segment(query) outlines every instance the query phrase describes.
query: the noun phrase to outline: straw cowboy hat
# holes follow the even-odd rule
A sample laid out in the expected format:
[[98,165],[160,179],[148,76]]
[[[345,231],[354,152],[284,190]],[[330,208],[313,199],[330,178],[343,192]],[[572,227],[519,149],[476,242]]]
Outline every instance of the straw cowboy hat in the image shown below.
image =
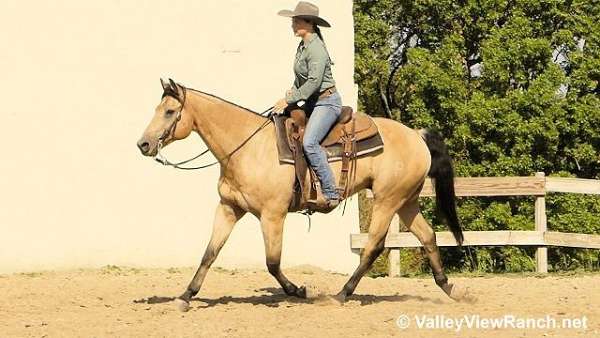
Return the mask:
[[294,10],[280,10],[277,14],[282,16],[289,17],[298,17],[311,20],[317,25],[327,27],[332,27],[324,18],[319,17],[319,10],[317,6],[311,3],[304,1],[299,1]]

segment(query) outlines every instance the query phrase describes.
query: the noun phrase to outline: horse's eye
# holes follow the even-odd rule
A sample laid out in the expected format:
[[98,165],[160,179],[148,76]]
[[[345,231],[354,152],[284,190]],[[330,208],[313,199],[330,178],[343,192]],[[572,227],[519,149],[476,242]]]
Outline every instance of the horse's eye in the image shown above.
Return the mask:
[[174,111],[172,110],[167,110],[165,113],[166,116],[169,117],[173,115],[174,113]]

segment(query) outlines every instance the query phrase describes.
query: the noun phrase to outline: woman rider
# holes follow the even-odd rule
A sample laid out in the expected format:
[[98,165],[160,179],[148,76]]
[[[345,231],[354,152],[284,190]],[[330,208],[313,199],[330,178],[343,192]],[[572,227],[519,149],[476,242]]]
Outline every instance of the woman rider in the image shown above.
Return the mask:
[[277,14],[292,18],[292,28],[295,35],[302,38],[297,49],[294,65],[295,79],[293,87],[286,93],[285,97],[275,103],[273,111],[281,114],[287,106],[302,100],[305,101],[304,110],[311,114],[304,132],[303,145],[304,151],[309,163],[321,182],[322,191],[329,207],[334,207],[340,203],[340,196],[336,188],[333,174],[327,160],[327,156],[320,144],[340,115],[342,106],[341,97],[335,88],[335,83],[331,70],[331,63],[319,26],[331,27],[329,23],[318,15],[318,7],[308,2],[300,1],[294,10],[281,10]]

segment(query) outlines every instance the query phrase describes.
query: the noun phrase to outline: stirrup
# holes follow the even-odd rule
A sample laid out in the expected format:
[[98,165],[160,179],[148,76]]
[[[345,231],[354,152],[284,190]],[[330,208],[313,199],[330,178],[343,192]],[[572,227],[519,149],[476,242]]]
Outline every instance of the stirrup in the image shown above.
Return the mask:
[[[338,206],[341,202],[341,197],[337,197],[339,198],[329,199],[325,198],[325,203],[324,207],[332,209]],[[320,204],[318,200],[316,199],[309,199],[305,202],[310,205],[316,206]]]

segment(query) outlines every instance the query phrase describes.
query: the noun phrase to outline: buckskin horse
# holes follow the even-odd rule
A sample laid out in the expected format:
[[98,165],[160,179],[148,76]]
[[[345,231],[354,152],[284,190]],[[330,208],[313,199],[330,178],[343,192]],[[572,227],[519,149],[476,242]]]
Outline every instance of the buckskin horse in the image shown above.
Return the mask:
[[[263,235],[268,271],[279,283],[287,295],[307,298],[306,286],[299,287],[286,278],[280,267],[284,223],[292,197],[292,188],[295,179],[294,165],[279,163],[274,125],[267,117],[213,95],[188,88],[171,80],[161,80],[163,95],[152,119],[137,144],[144,156],[156,156],[161,147],[185,138],[193,131],[199,135],[220,164],[220,175],[217,186],[220,199],[215,212],[212,233],[200,265],[186,290],[174,300],[181,311],[188,311],[190,299],[198,293],[208,271],[238,220],[248,212],[259,218]],[[349,191],[351,195],[363,189],[371,189],[373,193],[373,207],[367,242],[361,254],[359,265],[339,293],[331,297],[342,303],[353,293],[360,280],[383,250],[385,238],[394,214],[398,214],[402,222],[420,241],[429,260],[435,282],[452,300],[463,300],[467,295],[467,289],[448,282],[442,265],[434,231],[420,212],[418,197],[427,176],[433,178],[436,195],[436,208],[446,221],[458,244],[462,244],[463,236],[456,214],[452,162],[441,136],[431,131],[412,129],[394,120],[383,118],[373,118],[386,145],[382,151],[359,157],[356,164],[355,178]],[[330,163],[338,181],[341,163]]]

